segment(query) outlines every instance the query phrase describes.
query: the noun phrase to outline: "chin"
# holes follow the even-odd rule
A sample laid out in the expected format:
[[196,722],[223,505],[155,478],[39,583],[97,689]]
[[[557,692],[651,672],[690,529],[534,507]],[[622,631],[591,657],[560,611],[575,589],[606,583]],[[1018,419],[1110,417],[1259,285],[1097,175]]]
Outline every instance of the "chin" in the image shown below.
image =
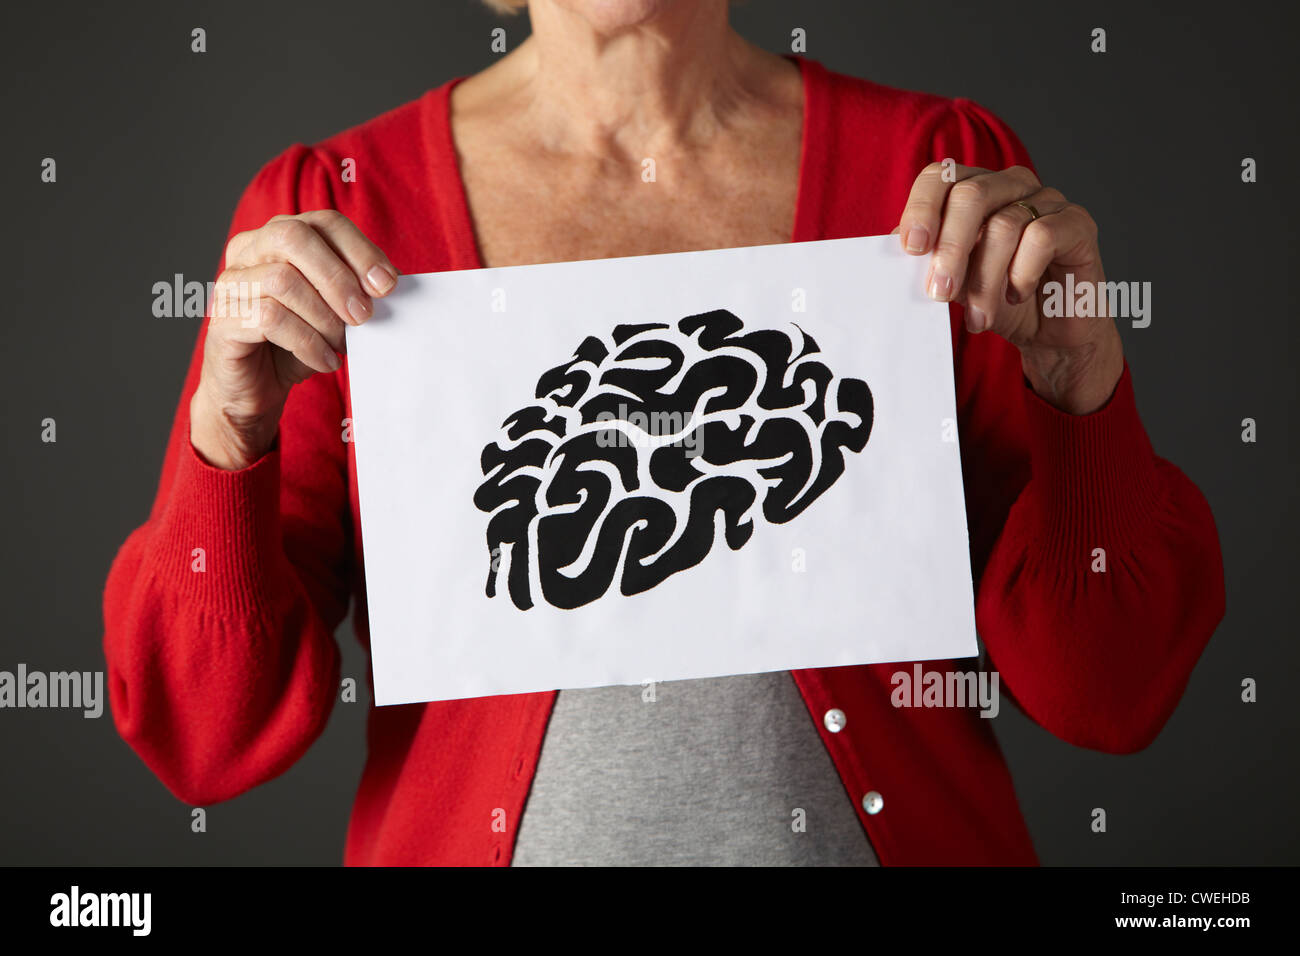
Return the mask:
[[672,7],[695,4],[699,0],[556,0],[557,6],[586,20],[599,33],[614,33],[646,24],[654,20]]

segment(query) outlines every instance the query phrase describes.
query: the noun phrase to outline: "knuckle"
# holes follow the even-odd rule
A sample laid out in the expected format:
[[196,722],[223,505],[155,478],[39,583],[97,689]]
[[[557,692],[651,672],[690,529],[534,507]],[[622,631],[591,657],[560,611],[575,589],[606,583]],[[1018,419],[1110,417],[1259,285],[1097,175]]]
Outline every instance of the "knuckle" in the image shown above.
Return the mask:
[[299,219],[293,218],[286,218],[269,222],[267,228],[272,239],[278,248],[290,253],[296,252],[302,249],[307,242],[308,234],[311,230],[310,226]]
[[1022,231],[1023,217],[1004,208],[991,216],[986,225],[986,233],[989,240],[998,244],[1013,242],[1018,239]]
[[988,188],[980,176],[970,179],[963,180],[953,186],[950,195],[950,202],[957,205],[975,207],[984,205],[988,195]]
[[337,227],[351,224],[349,219],[336,209],[328,208],[324,208],[313,211],[311,215],[314,220],[327,227]]
[[339,291],[350,291],[356,286],[356,275],[341,251],[329,249],[317,264],[317,272],[312,281],[320,283],[322,294],[327,288]]
[[327,289],[341,301],[345,301],[349,297],[361,291],[355,276],[350,267],[341,261],[337,260],[331,266],[325,281],[326,289],[317,290],[323,294]]
[[937,218],[939,207],[934,201],[927,197],[918,197],[911,200],[905,209],[901,218],[902,222],[912,221],[927,225]]
[[312,364],[309,360],[313,357],[318,357],[330,350],[320,335],[306,321],[297,321],[292,332],[290,350],[307,364]]
[[1098,226],[1095,220],[1085,207],[1071,203],[1066,206],[1081,223],[1087,235],[1095,237],[1098,232]]
[[974,269],[966,278],[968,295],[981,304],[988,295],[995,287],[995,278],[991,270],[986,268]]
[[237,258],[240,251],[247,245],[251,238],[253,231],[247,230],[243,230],[233,235],[226,244],[224,252],[224,261],[228,263]]
[[224,319],[237,316],[242,303],[241,291],[244,285],[231,270],[224,270],[215,280],[212,287],[211,304],[211,316],[215,319]]
[[273,299],[261,298],[254,303],[251,319],[251,324],[262,332],[263,336],[267,337],[278,332],[286,323],[288,316],[288,310],[278,302]]
[[306,322],[297,322],[292,333],[292,351],[296,354],[303,355],[310,354],[314,349],[317,336],[313,329]]
[[1028,186],[1039,186],[1039,180],[1032,170],[1022,165],[1013,165],[1005,171],[1011,175],[1019,182]]
[[935,247],[935,254],[952,268],[959,268],[965,261],[968,250],[963,244],[949,237],[941,236]]
[[261,285],[262,290],[265,295],[278,298],[289,294],[296,284],[296,270],[287,263],[273,263],[265,270]]
[[1028,224],[1023,234],[1022,243],[1028,245],[1032,251],[1046,251],[1054,247],[1054,228],[1047,218],[1039,218]]

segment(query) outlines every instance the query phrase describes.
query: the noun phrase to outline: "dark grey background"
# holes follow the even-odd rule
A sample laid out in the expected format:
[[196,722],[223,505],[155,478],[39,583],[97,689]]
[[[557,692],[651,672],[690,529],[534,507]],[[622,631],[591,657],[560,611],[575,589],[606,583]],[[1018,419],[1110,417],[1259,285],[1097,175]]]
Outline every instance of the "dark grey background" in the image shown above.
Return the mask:
[[[893,85],[973,98],[999,113],[1025,140],[1043,177],[1095,214],[1109,278],[1153,282],[1153,325],[1123,332],[1144,420],[1156,447],[1201,486],[1216,514],[1225,556],[1229,609],[1168,728],[1146,752],[1119,758],[1071,748],[1006,707],[997,723],[1042,860],[1050,864],[1300,863],[1300,814],[1296,814],[1295,597],[1295,259],[1295,21],[1262,5],[1214,6],[1134,4],[774,2],[757,0],[735,10],[737,28],[771,50],[788,51],[791,28],[807,29],[809,55],[830,67]],[[101,589],[114,551],[146,515],[198,320],[153,318],[151,285],[178,272],[204,282],[212,277],[237,195],[260,165],[293,141],[313,142],[490,63],[489,30],[501,21],[515,46],[527,33],[527,17],[500,21],[470,0],[419,2],[316,0],[312,3],[23,4],[6,10],[3,165],[6,194],[3,393],[5,438],[2,669],[102,669]],[[207,834],[190,833],[190,809],[172,798],[117,736],[109,715],[95,722],[65,711],[0,710],[0,863],[338,863],[363,756],[365,704],[338,704],[324,737],[290,773],[238,799],[209,808]],[[344,672],[365,687],[363,658],[346,626]],[[1259,443],[1242,444],[1239,423],[1247,415],[1259,421]],[[1108,29],[1109,53],[1088,52],[1092,27]],[[1260,680],[1259,703],[1239,702],[1244,676]],[[1108,809],[1109,833],[1090,832],[1090,808]],[[58,184],[39,182],[40,160],[57,158]],[[207,29],[208,53],[190,53],[190,28]],[[1257,158],[1260,182],[1241,183],[1240,161]],[[58,444],[40,442],[42,418],[58,420]]]

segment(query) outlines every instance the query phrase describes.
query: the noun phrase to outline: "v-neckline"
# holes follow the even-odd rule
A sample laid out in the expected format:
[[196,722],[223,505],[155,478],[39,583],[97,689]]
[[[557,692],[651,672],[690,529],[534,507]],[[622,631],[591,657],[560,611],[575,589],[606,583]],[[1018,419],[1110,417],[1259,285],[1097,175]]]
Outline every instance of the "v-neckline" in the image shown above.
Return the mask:
[[[452,129],[450,101],[452,90],[467,77],[460,75],[435,90],[430,97],[425,130],[429,139],[427,159],[435,173],[432,191],[442,222],[447,244],[448,270],[478,269],[484,267],[473,222]],[[824,111],[826,103],[825,69],[817,62],[795,54],[786,58],[795,62],[801,73],[803,107],[793,229],[790,243],[820,238],[828,123]]]

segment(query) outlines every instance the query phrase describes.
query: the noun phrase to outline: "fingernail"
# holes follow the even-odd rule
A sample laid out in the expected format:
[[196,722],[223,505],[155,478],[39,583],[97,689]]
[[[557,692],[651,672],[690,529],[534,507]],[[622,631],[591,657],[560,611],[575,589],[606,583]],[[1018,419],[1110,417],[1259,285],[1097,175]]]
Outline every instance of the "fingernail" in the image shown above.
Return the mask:
[[347,310],[358,325],[370,317],[372,311],[368,302],[357,296],[351,296],[347,302]]
[[331,351],[327,354],[326,363],[330,371],[337,371],[341,366],[341,361],[338,355]]
[[987,316],[978,308],[972,305],[966,309],[966,325],[969,332],[978,333],[985,331],[988,327],[989,321]]
[[947,301],[951,295],[952,278],[936,267],[932,267],[928,290],[928,296],[938,301]]
[[913,226],[907,232],[905,238],[905,248],[908,253],[919,253],[924,252],[928,244],[928,231],[921,227]]
[[396,276],[383,265],[374,265],[367,274],[367,280],[375,291],[382,295],[392,288],[396,281]]

